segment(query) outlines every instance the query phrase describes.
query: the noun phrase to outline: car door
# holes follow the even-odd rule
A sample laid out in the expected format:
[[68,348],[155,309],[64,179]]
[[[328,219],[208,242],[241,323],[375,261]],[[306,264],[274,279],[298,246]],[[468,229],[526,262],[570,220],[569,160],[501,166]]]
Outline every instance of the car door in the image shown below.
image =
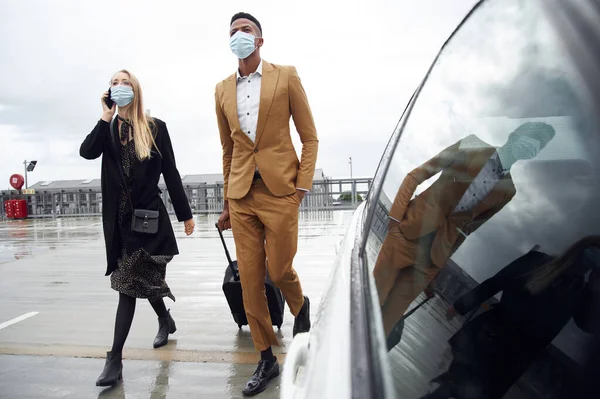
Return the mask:
[[[600,10],[596,1],[486,0],[477,5],[444,46],[409,105],[388,144],[369,193],[352,260],[350,298],[351,303],[350,348],[352,398],[487,397],[562,397],[584,385],[580,379],[592,361],[587,355],[595,337],[572,321],[573,316],[590,304],[585,292],[596,264],[582,255],[587,247],[593,248],[600,233],[600,126],[598,119],[600,61],[598,57]],[[465,313],[448,320],[447,311],[452,304]],[[395,331],[401,336],[396,345],[390,338]],[[423,290],[427,288],[436,295],[428,300]],[[404,321],[403,316],[424,302]],[[460,336],[470,337],[458,345]],[[450,385],[448,375],[456,379]]]

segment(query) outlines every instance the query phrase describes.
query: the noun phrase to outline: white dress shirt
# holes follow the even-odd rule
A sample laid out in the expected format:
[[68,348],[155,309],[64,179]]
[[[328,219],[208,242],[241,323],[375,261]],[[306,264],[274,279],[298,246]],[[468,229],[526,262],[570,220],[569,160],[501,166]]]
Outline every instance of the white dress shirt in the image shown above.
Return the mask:
[[254,142],[256,142],[256,134],[260,101],[260,96],[262,76],[262,59],[256,71],[248,76],[242,77],[238,68],[237,75],[237,110],[240,126],[243,132]]
[[[486,163],[476,177],[471,183],[461,198],[461,199],[454,210],[453,213],[468,211],[472,209],[490,193],[498,182],[505,176],[508,171],[503,170],[497,152],[495,152]],[[390,216],[391,219],[399,223],[402,222]],[[459,229],[457,228],[459,232],[466,237],[467,235]]]
[[502,166],[496,151],[490,158],[469,186],[454,210],[454,212],[462,212],[471,210],[478,204],[492,191],[495,186],[504,176],[508,172],[502,170]]

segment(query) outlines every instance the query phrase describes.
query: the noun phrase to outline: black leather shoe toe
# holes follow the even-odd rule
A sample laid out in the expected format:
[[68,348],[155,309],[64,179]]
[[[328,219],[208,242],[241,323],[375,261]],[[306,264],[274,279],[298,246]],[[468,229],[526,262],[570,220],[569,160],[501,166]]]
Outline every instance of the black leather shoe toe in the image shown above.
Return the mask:
[[260,361],[256,370],[252,377],[248,381],[242,392],[246,396],[253,396],[265,390],[267,387],[269,381],[279,376],[279,365],[275,356],[273,360],[269,361],[265,360]]

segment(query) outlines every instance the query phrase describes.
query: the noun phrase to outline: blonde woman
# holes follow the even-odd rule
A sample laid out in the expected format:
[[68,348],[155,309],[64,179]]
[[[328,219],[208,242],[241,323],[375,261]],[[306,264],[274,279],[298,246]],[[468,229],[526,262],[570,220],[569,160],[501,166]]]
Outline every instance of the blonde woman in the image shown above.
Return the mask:
[[167,263],[179,252],[168,214],[160,196],[159,179],[162,172],[178,220],[184,223],[186,235],[191,235],[195,227],[191,211],[176,165],[170,138],[165,123],[158,119],[145,116],[141,86],[135,76],[123,69],[112,76],[109,90],[101,96],[102,117],[81,145],[80,154],[84,159],[95,159],[102,156],[101,178],[102,196],[102,215],[107,258],[106,276],[110,275],[112,289],[119,291],[119,297],[112,350],[108,352],[105,367],[95,385],[102,386],[115,385],[122,377],[122,350],[132,323],[137,298],[147,298],[158,316],[159,330],[154,342],[154,348],[166,345],[169,334],[174,333],[176,326],[163,300],[164,296],[176,300],[165,280]]

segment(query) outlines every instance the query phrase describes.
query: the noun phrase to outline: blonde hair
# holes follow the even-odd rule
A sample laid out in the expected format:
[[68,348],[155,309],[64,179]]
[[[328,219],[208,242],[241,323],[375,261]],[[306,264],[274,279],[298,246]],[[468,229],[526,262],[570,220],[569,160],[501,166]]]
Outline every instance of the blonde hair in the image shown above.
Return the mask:
[[133,102],[130,104],[131,110],[129,114],[131,118],[131,122],[133,129],[133,135],[135,150],[137,157],[140,161],[151,158],[151,151],[153,146],[160,155],[160,153],[155,141],[155,124],[152,118],[145,113],[143,105],[143,96],[141,86],[137,78],[127,70],[123,69],[116,73],[124,73],[128,75],[134,94]]
[[561,255],[531,273],[525,287],[531,294],[536,295],[548,288],[555,280],[567,270],[572,267],[582,254],[583,251],[591,246],[595,246],[600,248],[600,236],[587,236],[572,245]]

